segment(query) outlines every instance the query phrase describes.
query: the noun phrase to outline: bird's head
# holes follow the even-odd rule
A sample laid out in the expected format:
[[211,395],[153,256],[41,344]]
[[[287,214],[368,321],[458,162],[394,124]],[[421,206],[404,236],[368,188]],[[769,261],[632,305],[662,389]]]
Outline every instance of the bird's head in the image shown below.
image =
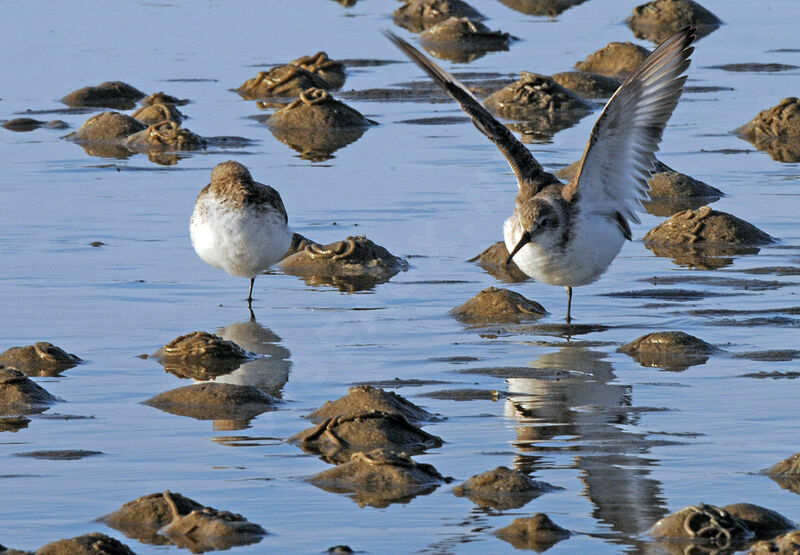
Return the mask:
[[547,198],[532,198],[516,206],[515,216],[518,224],[523,232],[507,259],[507,265],[514,257],[526,244],[532,242],[545,249],[555,248],[563,241],[566,216],[563,206]]

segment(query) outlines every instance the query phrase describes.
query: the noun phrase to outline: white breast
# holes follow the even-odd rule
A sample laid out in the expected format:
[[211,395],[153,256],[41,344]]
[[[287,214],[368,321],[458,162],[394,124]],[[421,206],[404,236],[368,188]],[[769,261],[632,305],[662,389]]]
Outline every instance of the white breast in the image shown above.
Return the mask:
[[276,263],[289,247],[292,233],[284,221],[283,215],[274,210],[257,209],[246,206],[231,210],[228,203],[220,203],[212,194],[205,194],[197,201],[190,225],[190,234],[193,247],[200,258],[207,263],[224,270],[231,275],[252,278]]
[[[536,238],[521,249],[514,257],[514,261],[525,274],[539,281],[553,285],[569,286],[573,287],[585,285],[595,281],[602,275],[619,252],[624,241],[624,237],[617,224],[612,218],[595,214],[582,215],[571,222],[574,227],[570,234],[571,238],[563,251],[552,248],[547,248],[536,242]],[[511,252],[524,232],[513,215],[504,223],[504,238],[507,249]]]

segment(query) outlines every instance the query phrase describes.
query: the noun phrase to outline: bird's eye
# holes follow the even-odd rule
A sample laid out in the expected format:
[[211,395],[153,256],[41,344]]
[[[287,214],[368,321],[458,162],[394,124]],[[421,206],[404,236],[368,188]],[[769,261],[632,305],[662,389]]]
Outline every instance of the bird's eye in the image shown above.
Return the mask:
[[540,227],[544,228],[548,227],[549,223],[548,219],[544,218],[546,219],[542,219],[540,223]]

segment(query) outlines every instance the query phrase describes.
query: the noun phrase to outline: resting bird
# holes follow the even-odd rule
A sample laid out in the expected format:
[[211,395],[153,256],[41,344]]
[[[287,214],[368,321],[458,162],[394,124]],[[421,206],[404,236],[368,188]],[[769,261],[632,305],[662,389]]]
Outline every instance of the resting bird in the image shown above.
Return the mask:
[[544,283],[566,287],[568,300],[566,322],[571,322],[572,288],[594,282],[604,273],[619,252],[625,239],[632,239],[628,221],[639,222],[636,212],[648,198],[647,185],[664,128],[681,95],[696,35],[694,27],[686,27],[669,38],[652,52],[627,78],[608,102],[594,126],[575,177],[566,185],[544,170],[525,146],[478,101],[464,85],[401,38],[387,31],[386,36],[453,98],[470,117],[477,128],[496,144],[509,163],[518,180],[518,191],[513,214],[505,221],[503,232],[509,256],[526,275]]
[[252,304],[252,294],[255,277],[277,262],[288,250],[292,236],[286,211],[279,193],[271,187],[254,181],[248,169],[238,162],[228,161],[218,164],[212,171],[211,182],[198,195],[190,223],[190,234],[193,247],[200,258],[208,264],[222,269],[231,275],[251,278],[247,304]]

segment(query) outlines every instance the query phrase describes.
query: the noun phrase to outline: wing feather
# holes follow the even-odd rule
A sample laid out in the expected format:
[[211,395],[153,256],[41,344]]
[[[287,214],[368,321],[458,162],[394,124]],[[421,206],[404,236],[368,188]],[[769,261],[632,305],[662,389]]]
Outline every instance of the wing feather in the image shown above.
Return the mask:
[[578,173],[571,183],[564,189],[564,196],[572,202],[576,202],[586,210],[612,214],[618,212],[631,221],[640,222],[636,212],[641,209],[641,202],[648,199],[647,180],[650,176],[658,147],[665,126],[676,106],[686,78],[683,74],[688,68],[695,38],[695,28],[686,27],[666,40],[628,77],[608,102],[595,125],[583,155]]
[[422,69],[450,96],[459,103],[464,112],[470,116],[475,126],[497,146],[506,159],[517,178],[519,187],[528,195],[534,195],[547,185],[560,182],[551,174],[545,172],[527,148],[515,137],[511,131],[496,119],[491,114],[463,84],[407,42],[390,31],[384,31],[385,35],[416,64]]

